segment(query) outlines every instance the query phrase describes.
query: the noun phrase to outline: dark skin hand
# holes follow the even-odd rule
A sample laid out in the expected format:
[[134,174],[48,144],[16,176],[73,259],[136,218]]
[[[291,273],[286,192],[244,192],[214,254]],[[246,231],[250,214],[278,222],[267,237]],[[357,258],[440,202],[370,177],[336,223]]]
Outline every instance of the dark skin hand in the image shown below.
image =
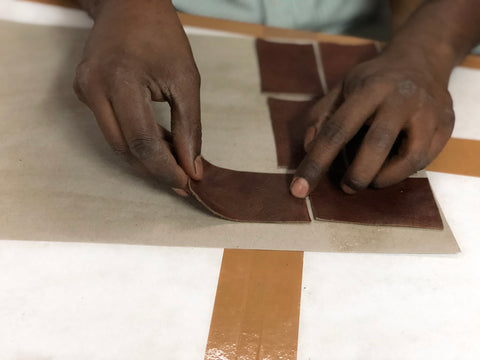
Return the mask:
[[[306,156],[297,171],[291,186],[292,195],[303,198],[312,191],[335,157],[364,124],[369,124],[370,128],[353,162],[341,182],[342,189],[350,194],[370,186],[383,187],[399,182],[429,164],[439,153],[451,135],[454,122],[452,103],[447,87],[451,71],[480,39],[480,0],[431,0],[425,2],[398,32],[379,57],[359,65],[350,72],[343,83],[334,89],[315,106],[313,121],[305,136]],[[79,0],[96,21],[86,45],[83,59],[77,70],[75,89],[80,99],[91,108],[106,139],[113,149],[135,167],[147,171],[160,181],[168,184],[181,195],[185,195],[188,176],[199,181],[203,172],[201,166],[200,79],[187,38],[170,0]],[[169,101],[171,109],[172,134],[157,125],[150,106],[152,101]],[[401,131],[407,134],[397,156],[386,160],[391,148]]]
[[[351,194],[371,186],[381,188],[397,183],[427,166],[441,151],[450,137],[454,123],[454,115],[451,98],[447,88],[450,74],[453,68],[480,39],[480,0],[439,0],[425,2],[399,31],[378,58],[358,65],[349,73],[343,83],[334,89],[316,104],[313,113],[313,122],[306,132],[305,141],[306,156],[300,165],[291,184],[291,191],[294,196],[303,198],[311,192],[328,169],[332,161],[350,139],[367,123],[370,127],[354,160],[341,181],[341,186],[344,191]],[[393,158],[386,159],[401,131],[407,135],[399,151]]]
[[[200,100],[200,79],[186,35],[171,2],[164,0],[148,1],[107,0],[103,1],[82,1],[96,21],[86,44],[82,61],[78,67],[74,87],[78,96],[92,111],[104,136],[114,151],[136,168],[149,173],[161,182],[170,185],[179,195],[186,195],[188,177],[200,180],[203,172],[200,155],[201,143]],[[171,133],[157,125],[152,110],[151,101],[167,101],[171,109]]]

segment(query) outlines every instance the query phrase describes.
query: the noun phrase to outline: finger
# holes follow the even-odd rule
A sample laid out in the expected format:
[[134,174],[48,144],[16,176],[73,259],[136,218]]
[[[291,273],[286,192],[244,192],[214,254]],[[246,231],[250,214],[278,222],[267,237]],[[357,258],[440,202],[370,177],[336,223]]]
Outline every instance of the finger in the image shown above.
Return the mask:
[[447,143],[450,138],[450,134],[446,132],[441,131],[437,131],[433,137],[432,139],[430,148],[428,153],[428,157],[429,161],[427,165],[428,166],[441,152]]
[[341,186],[344,191],[351,194],[364,189],[370,184],[381,168],[385,161],[400,132],[408,119],[406,115],[387,105],[382,105],[378,110],[371,125],[370,126],[353,161],[342,180]]
[[342,87],[340,83],[331,91],[324,97],[317,102],[312,109],[310,115],[310,119],[307,125],[307,129],[305,135],[304,143],[304,147],[306,151],[320,129],[323,123],[330,117],[331,117],[338,108],[342,99]]
[[453,111],[449,111],[440,115],[442,117],[439,125],[436,130],[431,142],[430,150],[428,156],[431,162],[438,156],[445,146],[450,138],[453,131],[454,123],[454,115]]
[[184,74],[176,80],[177,84],[172,93],[172,99],[170,100],[173,144],[179,163],[188,175],[196,180],[200,180],[203,175],[202,161],[200,156],[201,150],[200,89],[200,80],[198,72],[193,72]]
[[312,143],[306,156],[301,163],[295,174],[294,179],[291,185],[291,191],[294,196],[302,198],[308,195],[309,192],[315,188],[321,176],[325,173],[336,156],[345,145],[355,134],[366,120],[372,115],[384,96],[383,92],[373,90],[367,91],[360,91],[351,95],[337,111],[334,115],[323,124],[315,139]]
[[112,103],[115,115],[131,154],[142,163],[155,178],[175,188],[185,189],[187,185],[187,176],[177,163],[171,152],[170,146],[163,138],[162,130],[155,121],[151,105],[150,95],[147,89],[137,86],[132,85],[128,86],[117,87],[114,94],[111,95]]
[[414,117],[405,128],[406,136],[401,145],[398,154],[391,159],[387,161],[372,183],[374,187],[383,188],[398,183],[414,173],[426,167],[430,160],[429,155],[432,140],[435,133],[435,122],[428,113],[423,112]]
[[130,153],[127,143],[121,131],[118,123],[116,119],[111,105],[104,93],[99,86],[91,86],[89,92],[84,92],[82,96],[84,101],[89,107],[93,113],[99,127],[104,137],[114,152],[116,154],[121,157],[134,168],[134,169],[143,174],[147,174],[148,172],[146,168]]

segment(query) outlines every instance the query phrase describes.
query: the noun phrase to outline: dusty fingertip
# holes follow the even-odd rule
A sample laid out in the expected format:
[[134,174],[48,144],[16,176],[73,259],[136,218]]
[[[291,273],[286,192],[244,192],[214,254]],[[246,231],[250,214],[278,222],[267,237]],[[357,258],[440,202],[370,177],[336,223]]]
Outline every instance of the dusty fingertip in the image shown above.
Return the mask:
[[356,191],[344,183],[340,183],[342,184],[340,185],[343,191],[347,194],[352,195],[356,193]]
[[188,197],[188,193],[184,190],[179,188],[172,188],[172,190],[180,196],[183,197]]
[[292,181],[290,188],[292,195],[298,198],[305,198],[308,194],[310,189],[308,183],[305,179],[300,177],[295,177]]
[[203,176],[203,159],[201,155],[199,155],[195,158],[194,162],[194,166],[195,174],[194,179],[197,180],[201,180]]

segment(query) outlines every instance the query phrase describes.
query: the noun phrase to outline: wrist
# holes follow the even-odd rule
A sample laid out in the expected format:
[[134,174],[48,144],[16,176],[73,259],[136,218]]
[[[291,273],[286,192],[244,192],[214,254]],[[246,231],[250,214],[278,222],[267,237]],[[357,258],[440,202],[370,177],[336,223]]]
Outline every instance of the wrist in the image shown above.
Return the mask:
[[393,61],[406,63],[420,71],[431,74],[438,80],[447,85],[451,72],[459,60],[455,48],[448,43],[428,34],[424,34],[413,36],[406,34],[398,33],[385,48],[383,52],[385,56]]
[[[96,20],[106,11],[111,11],[112,9],[125,8],[138,9],[146,6],[151,2],[143,0],[77,0],[83,9],[86,10],[93,19]],[[172,0],[156,0],[154,5],[168,6],[173,8]]]

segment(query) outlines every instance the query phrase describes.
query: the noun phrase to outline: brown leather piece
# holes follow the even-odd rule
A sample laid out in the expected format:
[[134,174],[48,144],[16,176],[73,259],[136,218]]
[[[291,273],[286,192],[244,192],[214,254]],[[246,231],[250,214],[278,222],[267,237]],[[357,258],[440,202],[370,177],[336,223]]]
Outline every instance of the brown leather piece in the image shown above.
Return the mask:
[[373,58],[378,55],[378,51],[376,47],[373,43],[360,45],[341,45],[333,43],[319,42],[323,68],[328,89],[332,89],[338,82],[342,81],[348,71],[352,69],[355,65]]
[[310,111],[317,100],[301,101],[291,101],[272,98],[268,98],[268,103],[276,147],[278,166],[290,169],[296,169],[305,156],[304,145],[304,138],[309,118]]
[[273,42],[257,39],[256,46],[260,71],[261,83],[261,91],[268,92],[297,93],[323,94],[323,92],[314,51],[312,44],[297,44]]
[[347,195],[326,176],[311,194],[310,199],[315,219],[373,225],[386,225],[435,229],[443,229],[443,223],[427,178],[409,178],[398,184],[382,189],[373,189],[369,188],[353,195]]
[[[275,142],[277,155],[277,163],[279,167],[285,167],[289,169],[296,169],[305,156],[304,143],[305,132],[308,126],[311,111],[318,99],[314,99],[306,101],[295,101],[272,98],[268,98],[268,103]],[[330,171],[334,172],[341,177],[345,172],[348,165],[353,159],[369,127],[365,126],[359,132],[346,146],[344,152],[340,153],[332,164]]]
[[220,217],[230,220],[246,222],[264,222],[268,223],[287,222],[310,222],[306,200],[294,198],[289,191],[289,185],[293,175],[245,172],[226,169],[218,167],[204,160],[203,165],[204,176],[201,181],[190,180],[189,189],[196,199],[212,212]]

